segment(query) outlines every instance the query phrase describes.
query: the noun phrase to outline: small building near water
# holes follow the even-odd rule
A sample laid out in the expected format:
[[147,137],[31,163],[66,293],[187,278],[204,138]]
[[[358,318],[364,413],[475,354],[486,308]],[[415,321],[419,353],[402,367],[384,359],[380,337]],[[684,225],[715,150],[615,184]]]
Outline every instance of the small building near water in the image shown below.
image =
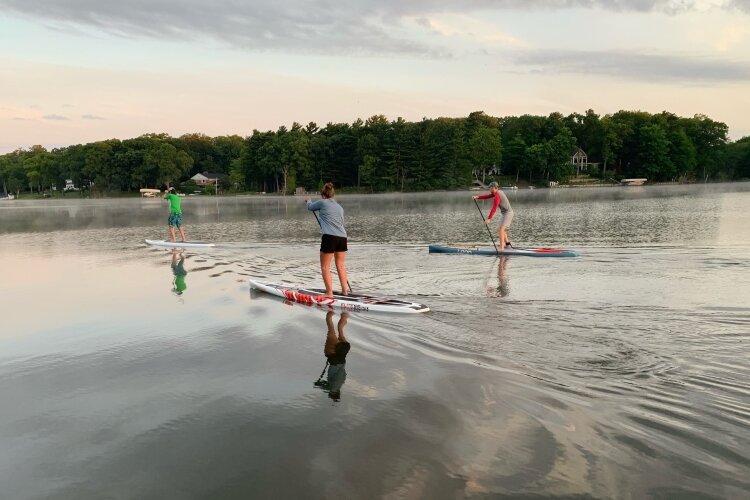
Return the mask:
[[203,186],[214,184],[218,184],[219,180],[227,176],[226,174],[222,173],[216,173],[204,172],[193,175],[191,178],[196,184],[196,185]]
[[627,178],[621,180],[621,184],[623,185],[630,186],[642,186],[648,180],[645,178]]
[[151,197],[149,198],[155,197],[161,194],[161,190],[157,189],[141,188],[140,191],[142,197]]

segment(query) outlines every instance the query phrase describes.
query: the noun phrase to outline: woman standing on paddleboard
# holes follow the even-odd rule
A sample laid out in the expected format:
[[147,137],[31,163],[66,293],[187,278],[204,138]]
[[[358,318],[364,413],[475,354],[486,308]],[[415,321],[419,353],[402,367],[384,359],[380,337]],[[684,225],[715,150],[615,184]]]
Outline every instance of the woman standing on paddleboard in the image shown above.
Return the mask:
[[501,214],[500,225],[498,231],[500,247],[501,251],[505,249],[506,245],[510,246],[510,242],[506,232],[512,220],[514,213],[507,197],[499,188],[497,183],[493,181],[489,183],[490,193],[485,195],[475,195],[472,199],[493,199],[493,206],[484,223],[489,224],[499,206]]
[[309,199],[305,201],[307,209],[319,215],[318,220],[322,235],[320,251],[320,257],[321,271],[325,287],[326,296],[333,297],[332,278],[330,267],[332,259],[334,259],[341,286],[342,295],[347,295],[349,291],[345,261],[347,249],[347,236],[344,226],[344,210],[334,199],[335,192],[333,184],[329,182],[325,184],[321,193],[322,199],[314,202]]

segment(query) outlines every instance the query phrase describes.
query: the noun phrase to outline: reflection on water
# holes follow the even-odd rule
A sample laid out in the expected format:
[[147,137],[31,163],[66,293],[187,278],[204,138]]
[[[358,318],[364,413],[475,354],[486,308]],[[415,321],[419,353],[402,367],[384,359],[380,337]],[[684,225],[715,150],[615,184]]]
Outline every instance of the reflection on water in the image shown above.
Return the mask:
[[[142,241],[163,235],[164,205],[136,200],[4,204],[0,209],[0,322],[0,400],[5,401],[0,426],[0,481],[3,498],[592,498],[745,498],[750,485],[750,288],[750,185],[625,189],[540,190],[508,193],[515,211],[513,242],[520,247],[546,243],[576,248],[582,256],[571,260],[427,254],[427,242],[491,243],[467,193],[428,193],[411,195],[341,196],[352,238],[347,262],[354,289],[425,302],[433,311],[423,315],[336,314],[249,293],[248,278],[283,280],[295,284],[319,283],[319,227],[294,197],[191,200],[184,205],[193,238],[215,241],[217,247],[173,252],[146,247]],[[356,349],[345,352],[351,338]]]
[[491,286],[488,285],[486,293],[487,297],[497,297],[502,298],[507,297],[510,293],[510,288],[508,274],[507,270],[508,266],[509,257],[505,255],[501,255],[496,258],[497,278],[496,282]]
[[[329,310],[326,315],[326,322],[327,330],[324,351],[326,359],[326,366],[316,382],[313,385],[322,389],[328,393],[329,398],[339,402],[341,395],[341,389],[346,379],[346,357],[351,347],[344,333],[344,329],[348,320],[349,313],[345,312],[340,313],[340,318],[334,328],[334,321],[335,313]],[[322,380],[325,373],[326,375],[326,380]]]
[[185,257],[186,259],[184,250],[173,249],[171,252],[172,256],[171,267],[173,275],[172,286],[172,292],[179,296],[182,295],[187,288],[186,281],[187,272],[184,267]]

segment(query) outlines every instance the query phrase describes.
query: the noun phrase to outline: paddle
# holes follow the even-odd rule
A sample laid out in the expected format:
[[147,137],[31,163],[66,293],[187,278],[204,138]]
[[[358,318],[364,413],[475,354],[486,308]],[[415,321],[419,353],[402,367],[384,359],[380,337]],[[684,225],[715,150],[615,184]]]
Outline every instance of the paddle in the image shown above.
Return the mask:
[[318,379],[315,383],[314,381],[314,386],[319,387],[326,385],[327,385],[327,381],[321,381],[323,376],[325,373],[327,366],[328,368],[329,361],[326,361],[326,365],[325,365],[323,370],[318,378]]
[[[322,226],[318,217],[315,211],[312,211],[313,215],[315,216],[316,220],[321,228],[322,230]],[[351,286],[347,278],[347,285],[349,289],[349,292],[353,293],[352,287]]]
[[478,204],[476,199],[473,199],[481,216],[486,229],[491,238],[496,251],[499,256],[500,253],[495,243],[494,237],[493,236],[486,222],[486,220],[483,214],[481,209]]

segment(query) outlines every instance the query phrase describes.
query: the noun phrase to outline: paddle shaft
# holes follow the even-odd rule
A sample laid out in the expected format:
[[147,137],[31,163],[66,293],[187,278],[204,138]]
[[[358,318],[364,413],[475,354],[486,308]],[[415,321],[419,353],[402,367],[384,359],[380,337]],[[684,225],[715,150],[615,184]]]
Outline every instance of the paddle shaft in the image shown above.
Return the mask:
[[325,365],[323,370],[318,378],[318,379],[315,384],[319,383],[325,373],[327,366],[328,368],[329,361],[326,361],[326,365]]
[[481,209],[478,204],[476,199],[474,199],[475,205],[476,205],[485,226],[490,236],[496,251],[499,255],[499,251],[496,245],[494,238],[490,229],[486,222],[486,220],[483,214]]
[[[322,226],[318,217],[314,210],[313,212],[312,210],[313,215],[315,216],[316,220],[321,228],[322,230]],[[349,289],[350,292],[353,292],[352,288],[347,279],[347,285]]]

